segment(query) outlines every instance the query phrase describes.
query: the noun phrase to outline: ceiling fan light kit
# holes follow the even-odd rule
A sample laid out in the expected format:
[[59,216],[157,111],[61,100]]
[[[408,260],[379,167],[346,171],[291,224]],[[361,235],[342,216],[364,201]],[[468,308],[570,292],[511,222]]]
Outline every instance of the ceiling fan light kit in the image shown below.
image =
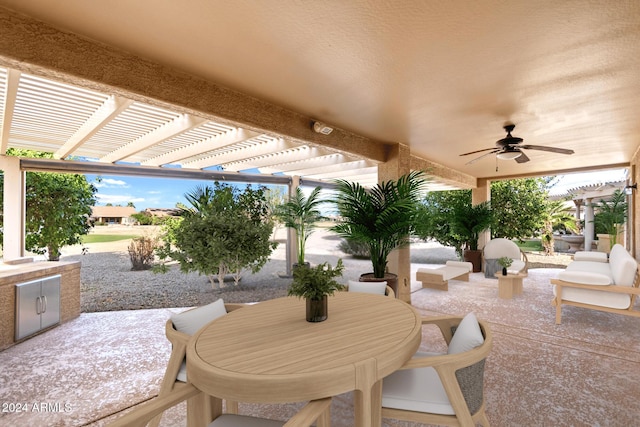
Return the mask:
[[507,160],[516,160],[517,163],[524,163],[530,161],[529,157],[521,150],[526,149],[544,151],[562,154],[574,154],[573,150],[567,149],[544,146],[532,145],[518,145],[524,142],[522,138],[512,136],[511,133],[515,128],[515,124],[506,124],[503,129],[508,133],[505,138],[496,141],[495,147],[478,150],[459,155],[464,156],[477,153],[486,152],[465,164],[470,164],[492,154],[496,154],[496,159]]
[[514,150],[512,151],[506,151],[497,153],[496,157],[499,159],[504,160],[510,160],[515,159],[523,154],[521,153],[523,152]]

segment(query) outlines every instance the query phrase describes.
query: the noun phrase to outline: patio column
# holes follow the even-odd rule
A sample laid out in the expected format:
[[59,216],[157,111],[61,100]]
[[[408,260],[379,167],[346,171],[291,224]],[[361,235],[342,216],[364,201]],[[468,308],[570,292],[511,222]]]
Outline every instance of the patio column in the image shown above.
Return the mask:
[[[471,193],[472,199],[471,203],[474,205],[490,200],[491,188],[490,181],[482,178],[477,180],[477,184],[476,188],[473,188]],[[482,249],[485,245],[491,238],[491,234],[490,230],[488,230],[479,234],[478,244],[478,248]]]
[[25,256],[25,245],[24,241],[25,231],[25,214],[26,210],[25,191],[25,172],[20,170],[20,159],[16,157],[4,156],[0,156],[0,169],[4,171],[4,184],[3,197],[4,201],[3,210],[3,217],[4,221],[3,230],[3,260],[6,261],[17,259]]
[[[292,276],[292,263],[297,262],[298,244],[295,230],[292,228],[287,228],[287,239],[286,262],[286,272],[287,276]],[[289,198],[293,197],[296,193],[296,189],[300,186],[300,176],[293,176],[290,183],[288,187],[288,194]]]
[[592,198],[588,198],[585,200],[584,225],[584,251],[591,251],[594,238],[595,229],[594,226],[594,210],[592,200]]
[[[407,247],[394,250],[388,257],[388,268],[390,272],[398,275],[398,298],[410,304],[411,302],[411,274],[410,249],[407,245]],[[397,144],[391,148],[387,161],[378,165],[378,182],[394,180],[410,172],[410,150],[408,146],[401,144]]]

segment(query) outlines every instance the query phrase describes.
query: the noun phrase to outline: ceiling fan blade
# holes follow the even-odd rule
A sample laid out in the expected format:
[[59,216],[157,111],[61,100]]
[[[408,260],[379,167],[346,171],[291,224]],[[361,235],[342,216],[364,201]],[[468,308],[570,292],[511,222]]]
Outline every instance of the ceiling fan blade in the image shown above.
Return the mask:
[[[500,149],[492,149],[493,151],[484,154],[466,163],[465,165],[468,165],[474,163],[479,160],[485,157],[501,151]],[[483,151],[487,151],[485,150],[480,150]]]
[[526,155],[525,153],[521,151],[521,155],[515,158],[516,162],[519,163],[524,163],[530,161],[530,159]]
[[524,145],[519,147],[519,148],[545,151],[569,155],[570,154],[574,154],[574,150],[552,147],[533,145]]
[[462,154],[460,154],[460,156],[464,156],[472,154],[476,154],[477,153],[486,151],[491,150],[496,150],[496,148],[494,147],[490,148],[488,148],[474,151]]

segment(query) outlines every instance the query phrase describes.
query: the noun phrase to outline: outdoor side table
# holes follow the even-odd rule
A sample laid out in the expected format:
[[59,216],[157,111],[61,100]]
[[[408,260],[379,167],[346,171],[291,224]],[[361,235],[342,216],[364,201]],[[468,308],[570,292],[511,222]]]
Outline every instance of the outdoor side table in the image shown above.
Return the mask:
[[522,273],[502,275],[502,272],[498,272],[494,275],[498,278],[498,297],[505,299],[511,299],[515,295],[521,295],[523,291],[523,279],[527,277],[527,273]]

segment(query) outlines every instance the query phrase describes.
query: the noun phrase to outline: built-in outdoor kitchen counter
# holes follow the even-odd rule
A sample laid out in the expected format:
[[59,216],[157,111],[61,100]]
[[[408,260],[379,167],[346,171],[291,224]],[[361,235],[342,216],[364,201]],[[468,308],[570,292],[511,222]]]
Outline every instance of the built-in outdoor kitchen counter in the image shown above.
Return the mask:
[[[68,321],[80,315],[80,271],[81,263],[77,261],[33,261],[29,259],[23,259],[5,263],[0,263],[0,350],[4,350],[17,342],[21,341],[61,323]],[[16,324],[20,325],[17,329]]]

